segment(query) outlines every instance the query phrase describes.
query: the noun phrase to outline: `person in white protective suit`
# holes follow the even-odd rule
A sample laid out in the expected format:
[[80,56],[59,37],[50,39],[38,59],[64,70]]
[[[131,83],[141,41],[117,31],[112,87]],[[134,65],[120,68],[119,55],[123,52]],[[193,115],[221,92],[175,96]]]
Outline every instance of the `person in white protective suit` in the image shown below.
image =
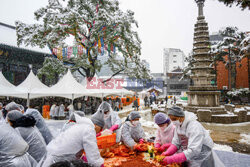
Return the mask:
[[47,147],[47,155],[39,162],[38,166],[47,167],[54,163],[62,161],[68,161],[75,160],[77,155],[76,154],[83,150],[85,151],[86,157],[85,157],[89,164],[93,165],[95,167],[104,167],[103,162],[104,164],[104,161],[101,157],[98,148],[97,144],[95,127],[91,120],[90,119],[85,117],[81,117],[76,114],[75,115],[76,121],[76,125],[75,125],[68,129],[64,132],[60,133],[55,139],[51,141]]
[[76,114],[82,117],[85,117],[85,113],[81,111],[74,111],[76,112],[72,112],[70,116],[68,121],[64,124],[61,130],[61,132],[63,132],[70,128],[71,127],[75,125],[76,125],[75,114]]
[[39,111],[33,108],[28,108],[25,113],[25,115],[30,115],[34,117],[36,121],[36,126],[42,135],[44,139],[46,144],[48,144],[53,138],[53,136],[51,132],[45,122],[43,117],[41,115]]
[[11,126],[17,130],[24,140],[28,143],[29,147],[28,152],[37,162],[39,162],[46,152],[46,144],[42,136],[36,127],[34,127],[36,122],[33,116],[24,116],[21,112],[16,110],[13,110],[7,113],[7,119]]
[[59,116],[59,108],[58,104],[56,104],[54,114],[53,116],[55,120],[58,120]]
[[59,111],[58,116],[59,120],[63,120],[65,117],[64,110],[65,112],[65,107],[63,103],[61,103],[61,105],[59,107]]
[[23,106],[18,104],[13,101],[13,102],[8,103],[2,110],[1,112],[2,114],[1,122],[3,123],[7,123],[6,117],[8,112],[13,110],[17,110],[23,113]]
[[[216,154],[213,150],[213,142],[207,130],[205,130],[203,126],[196,120],[198,118],[194,114],[186,111],[184,112],[181,108],[174,106],[168,110],[168,115],[172,121],[172,122],[176,127],[172,141],[171,145],[162,155],[167,156],[163,160],[164,165],[170,164],[175,162],[180,163],[185,162],[190,167],[215,167],[213,166],[224,167],[223,163],[219,159]],[[178,149],[178,153],[176,153],[177,151]]]
[[73,104],[71,104],[67,106],[67,108],[69,112],[69,116],[74,112],[74,108]]
[[5,120],[3,116],[3,113],[2,113],[4,109],[3,110],[3,105],[0,101],[0,123],[5,123]]
[[138,111],[132,111],[129,115],[122,127],[121,134],[121,141],[128,147],[132,149],[135,149],[138,142],[143,143],[145,138],[145,134],[140,122],[139,121],[139,120],[141,117]]
[[56,104],[55,103],[51,106],[50,111],[50,119],[54,119],[55,108]]
[[108,102],[104,101],[105,102],[102,102],[98,108],[96,113],[92,115],[93,120],[94,119],[97,119],[101,121],[104,121],[105,124],[104,125],[103,132],[100,133],[106,132],[109,131],[109,133],[116,133],[116,142],[118,143],[120,142],[121,134],[121,126],[122,122],[116,111],[115,113],[111,107],[111,106]]
[[10,126],[7,124],[0,124],[0,166],[3,167],[36,167],[37,163],[33,157],[26,152],[29,148],[28,144],[24,141],[22,137]]

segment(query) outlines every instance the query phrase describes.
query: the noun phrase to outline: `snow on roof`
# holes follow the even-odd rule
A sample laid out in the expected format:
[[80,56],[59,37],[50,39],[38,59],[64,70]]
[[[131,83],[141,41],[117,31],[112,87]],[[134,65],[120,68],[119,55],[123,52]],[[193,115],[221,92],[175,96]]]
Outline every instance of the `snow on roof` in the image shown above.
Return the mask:
[[[0,22],[0,44],[3,44],[15,47],[18,47],[17,44],[17,39],[15,27],[10,25],[5,24]],[[25,49],[38,52],[49,54],[51,54],[51,53],[48,47],[43,48],[43,49],[38,47],[26,46],[22,44],[21,46],[20,44],[19,48]]]
[[160,92],[162,92],[162,90],[158,87],[154,85],[155,86],[153,86],[146,90],[149,91],[154,89]]

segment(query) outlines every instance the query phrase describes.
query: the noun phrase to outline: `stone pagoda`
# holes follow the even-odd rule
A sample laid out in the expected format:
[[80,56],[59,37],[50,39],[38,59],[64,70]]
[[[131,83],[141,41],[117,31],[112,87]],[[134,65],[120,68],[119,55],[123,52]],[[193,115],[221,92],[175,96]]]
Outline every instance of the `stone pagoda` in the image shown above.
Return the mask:
[[211,111],[219,111],[224,112],[223,108],[219,106],[219,102],[220,92],[215,90],[217,90],[217,86],[212,85],[211,82],[216,76],[212,73],[214,68],[210,65],[213,61],[212,56],[210,53],[210,45],[209,36],[208,25],[205,20],[203,13],[203,9],[205,0],[195,0],[199,8],[198,13],[197,23],[195,25],[194,35],[193,52],[193,57],[194,61],[192,63],[193,67],[191,69],[191,77],[193,84],[189,88],[189,92],[187,92],[188,96],[188,105],[185,109],[196,113],[198,109],[208,109]]

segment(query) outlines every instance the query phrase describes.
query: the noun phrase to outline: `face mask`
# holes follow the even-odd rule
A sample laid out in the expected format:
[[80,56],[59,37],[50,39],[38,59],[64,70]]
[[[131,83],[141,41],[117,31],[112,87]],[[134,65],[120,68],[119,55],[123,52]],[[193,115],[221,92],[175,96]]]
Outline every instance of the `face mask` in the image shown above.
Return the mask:
[[180,126],[181,124],[182,123],[178,120],[174,121],[171,122],[176,126]]
[[166,125],[165,125],[161,127],[160,126],[161,131],[165,131],[168,127],[167,123]]
[[135,126],[137,126],[139,123],[139,121],[132,121],[131,124]]
[[109,118],[110,114],[109,112],[106,114],[104,114],[104,119],[107,120]]

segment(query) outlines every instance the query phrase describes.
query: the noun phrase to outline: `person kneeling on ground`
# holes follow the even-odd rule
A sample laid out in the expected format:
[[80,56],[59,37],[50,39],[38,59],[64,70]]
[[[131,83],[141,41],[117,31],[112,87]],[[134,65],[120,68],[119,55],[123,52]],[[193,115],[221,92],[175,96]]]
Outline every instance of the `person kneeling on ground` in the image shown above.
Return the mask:
[[100,153],[97,146],[96,134],[95,127],[91,120],[85,117],[81,117],[76,114],[75,115],[76,121],[76,125],[75,125],[68,129],[64,132],[60,133],[57,137],[48,144],[47,149],[47,155],[40,161],[38,166],[47,167],[49,167],[51,164],[65,160],[69,161],[77,159],[76,158],[76,154],[80,152],[83,149],[86,154],[86,160],[87,160],[89,164],[93,165],[94,167],[98,167],[103,166],[104,160],[101,158]]
[[36,122],[34,118],[31,116],[24,116],[21,112],[16,110],[13,110],[7,113],[7,119],[11,126],[17,130],[23,138],[28,144],[29,146],[28,153],[38,162],[39,162],[46,152],[46,144],[42,136],[36,127],[34,127]]
[[158,151],[162,152],[166,150],[166,149],[170,147],[174,134],[175,129],[175,125],[173,125],[170,119],[163,113],[157,113],[154,118],[154,122],[158,125],[158,127],[156,135],[155,144],[154,144]]
[[144,142],[145,134],[140,122],[139,121],[139,120],[141,117],[138,111],[132,111],[127,118],[125,122],[122,127],[121,138],[122,142],[128,147],[132,149],[135,149],[138,142],[142,143]]
[[[212,167],[217,166],[224,167],[223,163],[219,159],[214,151],[212,150],[213,146],[213,142],[209,134],[200,123],[196,119],[198,118],[192,113],[188,112],[184,112],[181,108],[174,106],[168,110],[168,115],[172,121],[172,122],[176,127],[173,138],[171,146],[162,155],[167,156],[163,160],[164,165],[170,164],[175,162],[177,163],[181,163],[186,161],[190,167],[197,167],[195,166],[204,167]],[[177,151],[178,150],[178,154],[175,154]]]

